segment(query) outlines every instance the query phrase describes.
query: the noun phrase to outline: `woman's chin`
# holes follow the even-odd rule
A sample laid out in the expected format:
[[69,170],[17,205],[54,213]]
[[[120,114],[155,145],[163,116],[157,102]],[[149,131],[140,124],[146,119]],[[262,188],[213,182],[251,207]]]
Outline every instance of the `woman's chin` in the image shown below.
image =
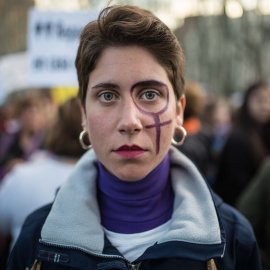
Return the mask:
[[122,170],[118,172],[115,172],[114,175],[120,179],[124,181],[138,181],[142,179],[146,176],[147,176],[148,172],[138,171],[139,170],[133,171],[135,170],[126,169],[128,170]]

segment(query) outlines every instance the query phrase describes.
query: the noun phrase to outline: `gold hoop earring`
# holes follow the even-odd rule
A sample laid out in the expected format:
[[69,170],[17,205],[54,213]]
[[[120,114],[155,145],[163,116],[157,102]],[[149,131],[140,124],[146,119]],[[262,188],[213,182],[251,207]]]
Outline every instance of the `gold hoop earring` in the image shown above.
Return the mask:
[[179,128],[182,132],[182,137],[181,141],[178,142],[173,139],[175,138],[172,138],[171,143],[173,144],[171,145],[178,146],[179,146],[183,144],[187,135],[187,133],[183,126],[179,126],[181,127],[176,127]]
[[85,129],[80,133],[79,137],[79,141],[83,149],[87,150],[92,148],[92,147],[91,143],[90,145],[86,145],[83,140],[84,135],[88,133],[87,132]]

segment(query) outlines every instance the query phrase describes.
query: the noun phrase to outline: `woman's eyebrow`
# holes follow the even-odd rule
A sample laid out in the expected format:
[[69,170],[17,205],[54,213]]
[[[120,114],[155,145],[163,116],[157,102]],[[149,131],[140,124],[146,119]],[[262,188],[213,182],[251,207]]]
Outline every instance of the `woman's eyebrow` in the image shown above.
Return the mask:
[[[142,81],[135,83],[132,87],[133,90],[136,87],[141,86],[145,87],[154,86],[166,87],[168,86],[164,83],[156,80],[144,80],[146,81]],[[103,83],[99,83],[91,87],[91,89],[97,89],[102,88],[115,89],[119,90],[120,88],[121,87],[117,84],[108,82],[101,82]]]
[[104,82],[105,83],[99,83],[91,87],[92,89],[103,88],[118,89],[120,88],[117,84]]
[[168,86],[164,83],[156,80],[145,80],[147,81],[143,81],[135,83],[132,87],[132,89],[133,89],[138,86],[147,86],[145,87],[153,86],[157,86],[166,87]]

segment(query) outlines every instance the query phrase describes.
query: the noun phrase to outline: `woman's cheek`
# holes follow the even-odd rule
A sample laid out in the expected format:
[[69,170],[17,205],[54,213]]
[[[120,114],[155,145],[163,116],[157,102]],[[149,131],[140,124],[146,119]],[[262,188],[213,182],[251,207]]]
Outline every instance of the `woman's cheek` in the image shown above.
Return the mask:
[[93,117],[89,118],[88,123],[89,128],[90,138],[96,138],[94,137],[101,138],[105,138],[104,136],[109,133],[111,132],[109,128],[110,128],[109,124],[110,120],[109,122],[105,117],[101,117],[95,116],[97,117]]

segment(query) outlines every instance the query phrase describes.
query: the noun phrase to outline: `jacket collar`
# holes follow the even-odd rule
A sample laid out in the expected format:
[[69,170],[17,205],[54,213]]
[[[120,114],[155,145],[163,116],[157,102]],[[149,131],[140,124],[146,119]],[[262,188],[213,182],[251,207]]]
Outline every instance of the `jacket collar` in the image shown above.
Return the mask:
[[[41,234],[42,241],[51,244],[59,245],[78,248],[94,254],[102,254],[104,247],[104,232],[100,222],[100,214],[96,196],[97,162],[97,158],[93,150],[88,150],[77,163],[73,172],[69,178],[63,185],[59,191],[56,198],[51,211],[48,216],[42,229]],[[210,189],[192,162],[176,149],[172,146],[169,152],[171,164],[171,176],[173,188],[175,193],[174,212],[172,218],[170,231],[157,242],[157,246],[164,246],[173,241],[198,252],[198,246],[209,248],[209,254],[205,257],[218,256],[222,256],[225,246],[225,235],[224,230],[214,204]]]

